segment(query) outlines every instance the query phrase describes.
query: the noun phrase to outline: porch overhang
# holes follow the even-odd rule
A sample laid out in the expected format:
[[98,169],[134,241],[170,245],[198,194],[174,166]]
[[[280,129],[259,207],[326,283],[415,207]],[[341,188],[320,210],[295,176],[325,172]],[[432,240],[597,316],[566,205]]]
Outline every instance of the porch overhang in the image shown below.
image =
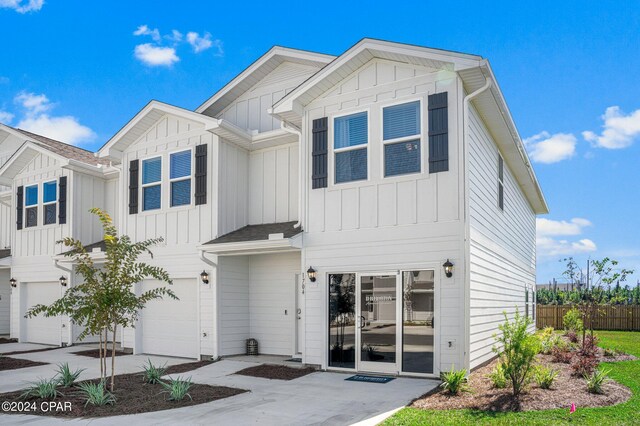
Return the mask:
[[302,247],[302,228],[294,228],[295,222],[286,222],[281,223],[254,225],[249,225],[201,245],[197,248],[202,252],[222,256],[247,255],[300,251]]
[[297,142],[297,136],[290,133],[284,130],[280,129],[264,132],[254,132],[245,130],[241,128],[229,121],[224,119],[217,119],[214,123],[206,127],[206,130],[214,134],[247,150],[253,150],[266,148],[285,143],[292,143]]

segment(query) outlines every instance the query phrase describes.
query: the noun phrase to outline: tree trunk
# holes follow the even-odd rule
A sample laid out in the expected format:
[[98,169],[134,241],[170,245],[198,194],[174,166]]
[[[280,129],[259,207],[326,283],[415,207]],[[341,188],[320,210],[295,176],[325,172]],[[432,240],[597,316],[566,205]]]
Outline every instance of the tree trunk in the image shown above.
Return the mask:
[[102,379],[106,380],[107,374],[107,366],[108,346],[108,330],[106,327],[103,329],[104,333],[104,346],[103,353],[104,355],[102,361],[103,363],[104,375]]
[[103,336],[101,331],[99,334],[99,352],[100,372],[100,377],[102,380],[103,376],[103,364],[102,360],[103,356],[103,345],[102,347],[103,341]]
[[113,332],[112,341],[112,350],[111,371],[111,392],[115,391],[114,390],[115,382],[115,367],[116,347],[115,349],[116,342],[116,338],[117,322],[114,322],[113,327],[113,329],[112,334]]

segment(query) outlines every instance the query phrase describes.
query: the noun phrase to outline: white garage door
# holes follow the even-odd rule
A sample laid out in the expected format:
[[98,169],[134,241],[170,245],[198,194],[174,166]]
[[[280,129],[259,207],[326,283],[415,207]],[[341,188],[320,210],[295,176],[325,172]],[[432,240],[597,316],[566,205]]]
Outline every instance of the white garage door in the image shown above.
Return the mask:
[[[35,317],[27,319],[23,319],[24,323],[24,332],[22,336],[25,342],[58,345],[61,343],[61,321],[60,317],[46,317],[40,315]],[[29,309],[38,304],[43,304],[48,305],[61,297],[60,284],[56,281],[54,282],[26,283],[21,284],[20,293],[22,309],[21,316]]]
[[9,281],[10,277],[10,274],[8,270],[0,270],[0,335],[8,335],[10,332],[10,305],[11,293]]
[[[198,285],[196,279],[175,279],[172,286],[169,286],[180,300],[165,298],[148,302],[141,315],[141,323],[139,332],[141,333],[142,353],[190,358],[199,357],[198,339],[199,335],[197,295]],[[159,282],[150,280],[142,283],[142,291],[147,291],[159,286]]]

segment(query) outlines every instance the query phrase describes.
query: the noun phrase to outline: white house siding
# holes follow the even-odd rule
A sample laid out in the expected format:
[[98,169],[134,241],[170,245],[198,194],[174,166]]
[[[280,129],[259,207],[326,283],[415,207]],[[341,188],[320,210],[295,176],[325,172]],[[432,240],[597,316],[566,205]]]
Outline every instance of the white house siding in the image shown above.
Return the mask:
[[250,333],[249,288],[249,256],[219,257],[217,279],[219,303],[218,326],[218,335],[219,355],[224,356],[245,353],[245,342]]
[[8,280],[11,278],[10,270],[6,269],[0,269],[0,335],[6,335],[10,334],[10,314],[11,292],[11,288]]
[[97,217],[89,213],[90,209],[95,207],[104,209],[106,205],[105,202],[105,194],[106,183],[103,178],[82,174],[76,172],[68,185],[71,191],[69,199],[73,202],[68,206],[68,210],[72,210],[70,217],[67,221],[72,223],[72,236],[86,244],[94,243],[103,239],[103,229],[101,224]]
[[[427,68],[374,59],[364,65],[341,83],[307,106],[303,127],[306,164],[305,187],[305,241],[304,266],[312,265],[318,272],[317,283],[307,283],[306,298],[306,340],[304,362],[326,366],[327,340],[327,274],[335,272],[365,272],[434,269],[436,280],[436,357],[436,372],[462,366],[464,361],[464,267],[462,247],[463,229],[461,218],[460,184],[462,171],[459,163],[457,90],[455,73],[435,72]],[[389,178],[383,178],[381,131],[382,107],[392,103],[410,102],[418,99],[422,102],[422,127],[421,150],[423,154],[421,173]],[[369,180],[334,186],[332,117],[362,110],[369,111]],[[428,143],[427,96],[444,91],[449,91],[449,171],[430,175],[428,171]],[[310,145],[312,120],[329,116],[329,188],[312,190],[310,181],[311,159]],[[448,258],[457,266],[453,278],[443,278],[441,265]]]
[[275,103],[318,70],[316,67],[288,62],[283,62],[270,73],[226,108],[219,117],[229,121],[246,130],[263,132],[280,129],[280,121],[272,116],[267,111]]
[[[12,221],[11,219],[12,207],[11,207],[0,202],[0,249],[5,248],[9,248],[11,245],[11,227]],[[0,188],[0,192],[5,191],[11,191],[11,188],[4,187],[4,189]]]
[[470,107],[469,122],[469,149],[468,158],[470,249],[470,369],[475,367],[492,358],[493,334],[498,331],[498,325],[504,321],[503,311],[512,316],[517,306],[521,314],[525,313],[525,288],[533,289],[535,284],[535,215],[505,162],[504,175],[504,212],[498,208],[498,149],[475,109]]
[[220,140],[218,147],[218,166],[212,170],[213,174],[217,169],[219,184],[216,193],[211,193],[212,200],[217,193],[218,222],[217,235],[223,235],[243,227],[247,225],[247,216],[249,169],[249,154],[246,150],[226,141]]
[[294,221],[298,219],[299,179],[299,157],[298,144],[289,144],[251,152],[249,162],[249,224],[273,223]]

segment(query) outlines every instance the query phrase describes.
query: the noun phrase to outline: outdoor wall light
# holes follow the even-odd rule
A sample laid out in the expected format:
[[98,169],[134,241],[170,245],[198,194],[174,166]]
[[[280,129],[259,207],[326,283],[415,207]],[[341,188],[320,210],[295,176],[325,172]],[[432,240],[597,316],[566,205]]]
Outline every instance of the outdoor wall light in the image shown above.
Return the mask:
[[61,276],[59,279],[60,285],[63,287],[67,287],[67,278],[65,276]]
[[200,273],[201,280],[203,284],[209,284],[209,276],[207,272],[203,270],[201,274]]
[[16,288],[17,286],[17,281],[13,278],[12,277],[9,281],[10,284],[12,288]]
[[308,277],[311,282],[315,282],[316,280],[316,270],[311,267],[311,265],[307,271],[307,273]]
[[445,274],[447,278],[451,278],[453,274],[453,265],[448,258],[447,261],[442,265],[444,269]]

